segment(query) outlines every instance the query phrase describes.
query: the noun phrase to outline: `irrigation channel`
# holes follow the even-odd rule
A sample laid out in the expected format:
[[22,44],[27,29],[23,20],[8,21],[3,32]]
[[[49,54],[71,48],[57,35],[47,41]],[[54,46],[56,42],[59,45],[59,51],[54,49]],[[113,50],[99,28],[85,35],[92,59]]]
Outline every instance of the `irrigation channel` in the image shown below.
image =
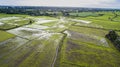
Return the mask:
[[56,49],[56,53],[54,57],[53,62],[51,66],[51,67],[55,67],[55,63],[56,63],[58,57],[59,57],[62,46],[63,46],[64,40],[67,36],[67,34],[63,32],[65,31],[67,30],[65,30],[61,32],[64,36],[62,38],[57,48]]

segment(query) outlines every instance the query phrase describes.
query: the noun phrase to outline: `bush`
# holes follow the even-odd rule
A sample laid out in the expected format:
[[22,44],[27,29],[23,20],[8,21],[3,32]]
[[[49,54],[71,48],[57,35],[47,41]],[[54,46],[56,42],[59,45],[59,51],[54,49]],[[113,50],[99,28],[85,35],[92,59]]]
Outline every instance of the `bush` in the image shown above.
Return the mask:
[[120,36],[114,31],[113,30],[109,31],[110,32],[106,35],[106,39],[107,38],[113,43],[116,48],[120,51]]

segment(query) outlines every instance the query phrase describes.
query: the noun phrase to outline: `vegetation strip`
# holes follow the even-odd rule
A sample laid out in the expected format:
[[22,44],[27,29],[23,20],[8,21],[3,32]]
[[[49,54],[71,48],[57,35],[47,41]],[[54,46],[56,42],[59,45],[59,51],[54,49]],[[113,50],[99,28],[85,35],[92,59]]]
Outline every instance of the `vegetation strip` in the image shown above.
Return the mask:
[[63,32],[65,31],[65,30],[61,32],[64,36],[62,38],[60,42],[58,47],[56,49],[56,53],[52,64],[51,67],[54,67],[57,59],[59,56],[57,55],[61,55],[58,53],[60,53],[64,40],[67,36],[67,34]]

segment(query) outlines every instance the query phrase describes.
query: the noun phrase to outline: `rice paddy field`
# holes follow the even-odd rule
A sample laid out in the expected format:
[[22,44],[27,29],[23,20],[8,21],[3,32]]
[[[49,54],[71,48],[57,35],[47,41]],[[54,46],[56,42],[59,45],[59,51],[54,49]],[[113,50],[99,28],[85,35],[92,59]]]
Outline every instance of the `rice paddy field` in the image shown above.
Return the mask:
[[57,17],[39,16],[20,15],[18,14],[0,14],[0,67],[119,67],[120,65],[120,53],[109,40],[105,38],[105,35],[111,30],[115,30],[120,36],[120,22],[119,20],[120,16],[120,12],[115,12],[119,15],[117,17],[113,18],[114,17],[114,13],[112,12],[106,12],[102,11],[104,12],[94,12],[96,13],[91,12],[73,13],[70,14],[73,15],[79,15],[76,17],[65,17],[61,16]]

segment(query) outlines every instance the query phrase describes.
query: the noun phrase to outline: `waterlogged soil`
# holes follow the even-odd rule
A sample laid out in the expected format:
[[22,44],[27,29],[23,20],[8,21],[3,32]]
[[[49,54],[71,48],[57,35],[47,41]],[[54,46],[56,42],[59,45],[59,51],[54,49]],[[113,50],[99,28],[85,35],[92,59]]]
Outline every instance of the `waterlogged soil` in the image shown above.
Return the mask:
[[[1,53],[0,57],[1,61],[0,59],[1,64],[0,62],[1,66],[0,67],[6,67],[4,66],[9,67],[7,66],[14,67],[35,67],[33,66],[38,67],[50,67],[53,61],[55,53],[56,53],[56,49],[59,44],[59,42],[61,38],[61,34],[55,34],[51,35],[54,36],[49,38],[51,39],[42,38],[42,40],[40,37],[31,41],[22,39],[18,37],[17,37],[12,40],[12,39],[4,44],[0,46],[2,48],[0,52]],[[53,38],[55,35],[58,39],[55,40],[55,38]]]
[[4,23],[0,22],[0,26],[4,25]]
[[[63,55],[62,59],[64,59],[63,63],[72,65],[82,67],[82,66],[85,67],[95,67],[93,66],[101,67],[105,66],[106,67],[113,67],[114,65],[119,66],[119,62],[120,64],[119,60],[120,60],[119,58],[120,54],[119,54],[115,51],[112,49],[104,47],[102,49],[97,46],[93,45],[89,46],[89,44],[83,43],[78,41],[78,43],[76,40],[72,40],[68,38],[66,42],[65,43],[66,45],[64,47],[65,51],[63,52],[66,52],[61,54]],[[110,60],[112,61],[107,61]],[[62,66],[65,67],[67,66]]]
[[[111,63],[115,63],[118,67],[120,63],[119,62],[120,59],[115,59],[118,58],[119,58],[120,55],[116,52],[109,48],[109,45],[105,38],[88,34],[79,33],[71,30],[67,30],[72,24],[69,23],[69,21],[80,23],[88,24],[92,22],[91,21],[77,20],[76,19],[68,20],[67,19],[63,17],[64,18],[60,17],[62,18],[56,20],[51,19],[37,18],[31,18],[35,20],[35,22],[34,23],[26,25],[13,29],[8,30],[6,31],[13,34],[17,36],[0,43],[0,67],[54,67],[55,62],[58,61],[55,59],[59,58],[57,55],[61,55],[63,56],[60,56],[60,60],[64,58],[64,60],[60,61],[61,63],[62,61],[61,66],[64,61],[64,64],[68,65],[70,67],[79,66],[77,67],[84,66],[94,66],[94,64],[99,67],[111,67],[115,65]],[[3,21],[7,19],[7,20],[11,20],[16,19],[16,21],[20,21],[19,18],[20,17],[11,17],[13,18],[7,17],[9,18],[0,19],[2,21]],[[52,23],[50,22],[55,22],[57,23],[53,26],[45,26],[41,24],[48,23]],[[64,39],[62,39],[64,37],[63,35],[67,36],[67,40],[64,42]],[[58,28],[58,30],[58,32],[52,31]],[[62,50],[63,53],[61,54],[58,53]],[[59,30],[60,29],[63,28],[62,32],[60,31]],[[109,63],[106,61],[111,60]],[[95,45],[90,45],[88,44],[93,44]],[[102,48],[100,47],[98,46],[102,46]],[[45,30],[48,29],[49,27],[49,30]],[[62,40],[62,42],[61,43],[61,38]],[[2,24],[2,22],[1,22],[1,26]],[[66,55],[63,55],[64,53]],[[108,55],[108,57],[105,56]],[[103,58],[104,60],[101,59]],[[102,64],[104,65],[99,65]],[[55,29],[53,29],[54,27]],[[115,58],[113,57],[117,57]],[[57,22],[58,21],[60,22]],[[66,37],[65,38],[66,40]],[[61,46],[62,45],[64,46]],[[60,46],[62,47],[59,47]],[[109,51],[110,50],[112,51]]]
[[12,16],[14,17],[8,17],[0,18],[0,21],[4,21],[9,20],[19,19],[21,17],[16,17]]
[[48,20],[42,19],[44,20],[39,19],[37,20],[36,20],[35,24],[39,24],[38,25],[40,24],[52,22],[57,21],[55,20]]
[[[12,38],[3,42],[1,42],[0,48],[3,49],[9,48],[10,50],[14,50],[15,49],[19,47],[29,41],[27,40],[19,37],[15,37],[13,38]],[[15,46],[16,48],[14,48]]]
[[20,37],[26,38],[30,40],[37,38],[44,35],[48,33],[48,32],[42,30],[29,28],[25,27],[21,27],[19,28],[13,29],[6,32],[8,32],[14,34]]
[[44,26],[35,24],[30,25],[24,26],[25,27],[38,29],[45,29],[50,28],[48,26]]
[[[59,43],[61,39],[63,34],[54,32],[49,32],[43,29],[49,28],[47,26],[43,26],[39,24],[55,21],[56,20],[39,20],[39,23],[38,21],[32,24],[27,25],[13,29],[8,30],[6,31],[12,34],[16,35],[16,37],[12,39],[10,39],[0,43],[0,47],[1,49],[0,53],[1,53],[0,57],[1,61],[0,59],[0,65],[1,65],[0,67],[10,67],[8,66],[13,67],[50,67],[52,64],[56,54],[56,50],[59,45]],[[36,63],[33,63],[34,62]]]
[[88,24],[92,22],[90,21],[83,20],[73,19],[69,19],[72,21],[82,23]]
[[101,38],[100,40],[98,36],[94,36],[86,34],[80,33],[70,30],[66,31],[68,32],[68,36],[69,34],[71,39],[79,40],[84,42],[88,41],[86,42],[92,43],[97,45],[106,46],[104,47],[109,47],[109,46],[105,38]]

